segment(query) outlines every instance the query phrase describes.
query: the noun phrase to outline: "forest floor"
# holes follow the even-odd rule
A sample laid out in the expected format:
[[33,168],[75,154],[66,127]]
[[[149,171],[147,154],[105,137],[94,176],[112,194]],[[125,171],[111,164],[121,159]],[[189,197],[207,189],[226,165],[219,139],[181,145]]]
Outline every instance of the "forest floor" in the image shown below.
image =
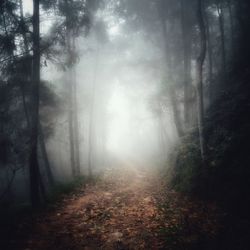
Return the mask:
[[[220,229],[218,221],[218,212],[215,205],[192,200],[171,190],[155,172],[144,170],[140,170],[131,165],[111,170],[107,170],[101,179],[92,184],[88,184],[65,196],[44,212],[35,217],[26,237],[19,237],[19,242],[13,240],[6,249],[45,250],[64,250],[127,249],[206,249],[200,248],[203,244],[212,243],[214,237]],[[18,229],[22,231],[23,224]]]

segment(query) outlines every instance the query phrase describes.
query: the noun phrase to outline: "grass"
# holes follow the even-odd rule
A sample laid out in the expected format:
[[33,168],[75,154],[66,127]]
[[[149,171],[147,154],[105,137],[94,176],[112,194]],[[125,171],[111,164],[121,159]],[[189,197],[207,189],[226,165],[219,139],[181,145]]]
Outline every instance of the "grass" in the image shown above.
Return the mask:
[[80,188],[84,185],[89,182],[89,178],[88,180],[85,176],[79,176],[70,181],[65,183],[61,182],[57,183],[50,191],[48,195],[47,200],[49,204],[53,203],[61,199],[63,195],[67,195],[72,193],[76,190]]

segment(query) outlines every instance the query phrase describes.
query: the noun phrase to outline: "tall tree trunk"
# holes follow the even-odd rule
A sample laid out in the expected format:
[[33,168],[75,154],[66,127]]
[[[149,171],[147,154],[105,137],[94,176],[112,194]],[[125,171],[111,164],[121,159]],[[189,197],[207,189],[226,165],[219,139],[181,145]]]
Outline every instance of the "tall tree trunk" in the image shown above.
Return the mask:
[[[74,62],[72,60],[74,55],[73,54],[73,42],[72,38],[73,34],[72,30],[70,26],[70,18],[68,14],[66,14],[66,38],[67,52],[69,68],[67,72],[68,97],[68,111],[69,135],[70,155],[70,162],[72,170],[72,174],[74,178],[77,175],[76,170],[75,149],[75,143],[74,138],[75,140],[74,121],[74,100],[73,102],[74,96],[73,97],[74,92],[73,85],[74,85],[73,78],[74,74],[73,73],[73,64]],[[68,0],[64,0],[66,8],[69,9],[69,5]]]
[[190,29],[188,13],[189,10],[187,9],[189,5],[188,5],[186,0],[181,0],[181,21],[182,31],[183,49],[184,69],[184,120],[186,129],[188,129],[190,125],[191,121],[190,120],[190,113],[191,115],[190,108],[190,101],[191,75],[191,50],[192,46],[191,44]]
[[[25,50],[26,54],[28,55],[29,52],[28,45],[27,37],[24,30],[22,30],[23,37]],[[24,21],[23,8],[23,0],[19,0],[20,10],[21,23],[22,22],[24,25]]]
[[39,0],[33,0],[33,63],[32,82],[32,86],[31,90],[32,96],[31,95],[32,101],[31,121],[30,150],[30,160],[29,164],[30,174],[30,196],[32,205],[35,209],[40,206],[41,202],[39,190],[39,167],[37,151],[38,139],[38,135],[39,129],[38,131],[39,121],[39,96],[40,74],[40,31]]
[[217,0],[217,10],[219,22],[220,35],[221,43],[221,52],[222,70],[222,81],[225,81],[226,75],[226,55],[225,38],[224,20],[224,10],[222,5],[221,0]]
[[39,120],[39,145],[41,150],[42,156],[44,163],[45,168],[47,177],[49,182],[50,186],[53,186],[55,183],[54,177],[51,169],[49,160],[45,143],[45,139],[44,137],[42,125],[41,124]]
[[234,31],[234,19],[233,15],[232,2],[231,0],[227,0],[227,5],[229,13],[230,30],[231,40],[231,49],[232,53],[231,54],[231,58],[234,58],[234,34],[235,36]]
[[165,0],[161,0],[160,4],[158,7],[159,15],[162,27],[163,33],[165,55],[166,69],[167,75],[171,85],[169,89],[170,100],[172,105],[174,121],[176,126],[178,136],[181,137],[185,134],[183,130],[180,115],[180,111],[179,113],[178,108],[176,94],[173,84],[174,84],[174,82],[172,74],[172,58],[170,52],[170,48],[168,38],[168,27],[166,21],[165,14],[168,15],[164,12],[165,8],[165,4],[166,4]]
[[93,108],[91,107],[89,118],[89,132],[88,130],[89,135],[88,142],[89,146],[88,153],[88,175],[91,179],[92,177],[93,159],[93,127],[92,129],[93,125]]
[[94,118],[95,104],[96,94],[96,90],[97,74],[99,62],[99,49],[97,52],[95,66],[93,82],[92,88],[92,92],[90,108],[89,119],[89,132],[88,130],[89,136],[88,140],[89,142],[88,161],[88,174],[90,178],[92,177],[93,163],[93,134]]
[[200,33],[200,51],[196,64],[196,85],[197,97],[198,119],[198,124],[199,134],[200,146],[201,156],[203,163],[205,163],[206,151],[206,145],[204,131],[204,112],[203,91],[203,66],[206,54],[206,29],[203,14],[203,0],[198,0],[198,6],[197,13],[198,25]]
[[[54,185],[55,181],[54,182],[54,177],[52,173],[50,164],[46,148],[45,141],[43,133],[42,127],[39,120],[39,144],[41,149],[42,157],[44,161],[46,171],[48,179],[50,185]],[[27,123],[28,130],[30,131],[31,127],[29,111],[26,101],[26,96],[24,86],[21,86],[22,101],[23,103],[25,115]],[[24,47],[26,56],[29,56],[28,42],[26,34],[23,30],[22,33],[24,43]],[[23,9],[23,1],[21,0],[19,0],[21,22],[24,22]],[[30,80],[28,76],[27,78],[28,82]]]
[[[73,96],[72,94],[73,100],[73,110],[74,128],[74,133],[75,139],[74,137],[75,147],[75,174],[79,176],[80,174],[80,149],[79,132],[79,128],[78,111],[77,92],[77,88],[76,71],[74,66],[72,74],[73,73],[72,77],[73,77],[72,81],[73,87]],[[73,48],[75,54],[76,49],[75,44],[75,40],[73,37]]]
[[209,18],[207,13],[208,12],[204,11],[204,16],[206,25],[207,46],[208,50],[208,75],[209,85],[208,89],[209,93],[209,103],[211,104],[213,100],[214,96],[213,95],[213,85],[212,87],[213,81],[213,51],[211,37],[211,30],[209,22]]
[[76,176],[76,172],[75,153],[75,148],[74,137],[75,139],[74,130],[74,116],[73,111],[74,113],[73,106],[73,86],[71,81],[72,79],[72,70],[70,69],[68,73],[68,92],[69,90],[68,96],[69,100],[68,98],[69,105],[68,112],[69,132],[70,151],[70,162],[72,170],[72,173],[74,177]]

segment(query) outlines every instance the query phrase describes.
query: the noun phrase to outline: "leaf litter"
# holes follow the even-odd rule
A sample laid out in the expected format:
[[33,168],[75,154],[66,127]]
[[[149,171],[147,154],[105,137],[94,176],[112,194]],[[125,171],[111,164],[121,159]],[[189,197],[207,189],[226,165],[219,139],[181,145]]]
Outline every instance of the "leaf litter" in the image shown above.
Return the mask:
[[101,179],[94,184],[82,187],[74,193],[66,196],[56,204],[55,208],[38,217],[28,238],[25,242],[24,249],[29,250],[34,249],[38,250],[51,249],[66,250],[124,249],[180,249],[185,248],[197,241],[199,237],[213,238],[220,229],[218,221],[219,213],[217,208],[214,204],[210,204],[188,198],[170,189],[166,183],[155,173],[151,171],[142,171],[130,166],[126,166],[112,171],[108,171]]

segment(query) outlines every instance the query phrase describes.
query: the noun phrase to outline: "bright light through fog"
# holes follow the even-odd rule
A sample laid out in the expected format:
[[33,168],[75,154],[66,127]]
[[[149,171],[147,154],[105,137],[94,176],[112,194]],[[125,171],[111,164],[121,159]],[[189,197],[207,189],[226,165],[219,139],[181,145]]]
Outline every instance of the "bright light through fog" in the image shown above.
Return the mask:
[[[107,148],[110,153],[121,159],[129,159],[132,161],[138,161],[139,157],[141,162],[151,160],[159,146],[158,143],[158,133],[156,132],[158,124],[158,121],[154,115],[150,112],[148,107],[147,98],[152,92],[146,90],[142,93],[140,90],[142,86],[139,82],[137,86],[132,84],[129,88],[125,83],[117,82],[114,88],[114,90],[109,102],[108,109],[108,115],[109,119],[108,124]],[[131,86],[133,86],[133,90],[131,90]]]
[[27,13],[31,14],[33,9],[33,1],[31,0],[25,0],[24,2],[23,0],[23,5],[24,13],[26,14]]
[[[112,96],[109,103],[108,110],[108,114],[110,118],[109,120],[108,133],[109,134],[108,138],[107,147],[109,151],[116,153],[120,152],[122,146],[123,150],[125,148],[123,147],[127,144],[127,140],[129,136],[130,116],[130,104],[127,96],[125,95],[124,90],[118,83],[116,86]],[[125,143],[124,141],[125,138]]]
[[115,25],[115,26],[110,27],[108,31],[109,35],[114,36],[118,34],[119,34],[119,25]]
[[[150,165],[158,162],[161,157],[163,150],[167,148],[171,142],[167,137],[174,138],[175,127],[168,125],[172,123],[171,114],[164,111],[160,120],[155,108],[151,101],[156,99],[160,89],[159,83],[162,76],[162,56],[161,47],[154,46],[150,40],[145,38],[143,32],[135,32],[128,35],[126,21],[122,16],[117,16],[111,13],[109,8],[95,12],[96,20],[87,37],[80,37],[76,42],[79,53],[79,60],[76,66],[77,93],[79,116],[79,133],[82,168],[84,172],[89,163],[89,158],[92,157],[93,168],[103,168],[102,158],[114,158],[137,163]],[[58,155],[55,165],[66,169],[69,164],[65,156],[70,152],[68,146],[63,144],[63,136],[67,131],[67,117],[67,111],[58,118],[60,125],[56,127],[48,145],[51,154]],[[44,79],[52,82],[58,92],[63,96],[66,87],[63,73],[49,62],[49,67],[42,67],[42,75]],[[53,18],[41,10],[41,33],[46,34],[53,23]],[[24,4],[25,13],[32,13],[32,0],[26,0]],[[58,140],[62,143],[63,147],[57,147]],[[159,135],[159,130],[164,132]]]

